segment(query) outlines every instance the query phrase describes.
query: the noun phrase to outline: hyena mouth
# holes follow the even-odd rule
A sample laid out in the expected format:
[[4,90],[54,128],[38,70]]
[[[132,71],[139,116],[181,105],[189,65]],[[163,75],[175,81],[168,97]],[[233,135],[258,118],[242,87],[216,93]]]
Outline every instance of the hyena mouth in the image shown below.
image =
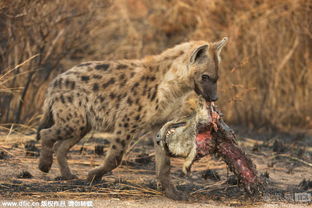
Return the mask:
[[[168,138],[175,134],[177,129],[177,128],[181,127],[185,127],[186,126],[186,122],[178,122],[180,123],[176,123],[169,126],[165,133],[166,138]],[[196,127],[196,131],[197,135],[199,135],[208,131],[210,131],[211,127],[212,126],[204,124],[198,123]]]
[[[220,118],[219,113],[216,112],[214,102],[208,102],[207,100],[206,104],[206,108],[207,106],[211,118],[209,123],[200,123],[200,122],[196,124],[196,133],[199,135],[208,131],[211,131],[211,128],[217,130],[217,123],[216,125],[217,119],[219,119]],[[177,128],[184,127],[186,126],[187,122],[183,122],[185,121],[182,122],[174,123],[170,125],[165,133],[165,135],[167,138],[171,136],[176,133]]]
[[165,134],[167,138],[174,134],[175,134],[177,128],[182,127],[186,125],[186,122],[178,122],[180,123],[175,123],[169,126]]

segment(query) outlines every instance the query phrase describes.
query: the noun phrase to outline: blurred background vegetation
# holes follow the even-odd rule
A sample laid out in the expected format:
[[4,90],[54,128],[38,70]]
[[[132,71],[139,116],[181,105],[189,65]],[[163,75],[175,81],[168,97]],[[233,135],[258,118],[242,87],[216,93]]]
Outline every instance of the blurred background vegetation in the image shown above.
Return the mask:
[[139,58],[158,53],[181,42],[201,39],[211,41],[216,41],[227,35],[231,40],[222,53],[222,68],[218,102],[228,122],[252,128],[291,130],[295,128],[312,129],[312,2],[308,0],[185,0],[58,0],[51,1],[38,0],[0,0],[0,125],[9,126],[13,123],[28,126],[36,126],[40,114],[45,92],[49,82],[58,74],[83,61],[128,58]]

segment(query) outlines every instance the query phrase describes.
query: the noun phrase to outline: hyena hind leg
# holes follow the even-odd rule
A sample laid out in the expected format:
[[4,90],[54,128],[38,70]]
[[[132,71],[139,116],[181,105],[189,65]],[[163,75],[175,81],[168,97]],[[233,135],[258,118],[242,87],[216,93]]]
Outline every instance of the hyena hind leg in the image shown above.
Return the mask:
[[44,172],[48,172],[50,170],[53,160],[53,150],[56,152],[57,160],[60,170],[62,178],[67,179],[71,179],[74,177],[70,171],[66,160],[66,156],[71,147],[77,143],[89,132],[90,128],[84,123],[85,126],[81,126],[81,127],[68,124],[64,124],[61,126],[55,125],[48,129],[41,130],[41,143],[42,147],[40,155],[39,164],[39,169]]
[[44,172],[48,173],[52,165],[53,161],[53,146],[56,141],[57,141],[57,137],[55,132],[57,131],[56,128],[57,128],[55,125],[48,129],[44,129],[40,131],[41,144],[41,148],[39,162],[39,169]]
[[[85,134],[89,132],[90,128],[87,121],[85,113],[80,109],[71,107],[69,110],[65,104],[57,103],[53,105],[54,110],[53,113],[53,119],[55,122],[53,126],[47,129],[42,129],[40,132],[41,143],[42,147],[40,155],[39,164],[39,169],[44,172],[49,172],[53,162],[53,148],[59,156],[57,157],[59,162],[61,172],[65,172],[64,173],[65,178],[71,177],[66,170],[68,167],[66,160],[64,163],[65,158],[66,154],[70,148],[82,138]],[[60,159],[63,155],[64,159]]]

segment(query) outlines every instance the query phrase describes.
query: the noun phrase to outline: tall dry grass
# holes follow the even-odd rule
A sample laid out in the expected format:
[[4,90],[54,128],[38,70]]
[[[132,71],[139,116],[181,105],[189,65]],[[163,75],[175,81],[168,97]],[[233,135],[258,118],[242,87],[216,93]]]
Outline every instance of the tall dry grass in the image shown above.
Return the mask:
[[[14,67],[14,71],[1,79],[2,91],[0,91],[0,122],[5,123],[25,123],[30,124],[34,121],[36,121],[41,109],[45,92],[49,79],[64,70],[65,63],[67,59],[73,60],[79,59],[86,54],[90,53],[90,47],[88,43],[89,35],[94,27],[96,16],[96,12],[101,9],[104,10],[109,4],[104,1],[99,1],[87,0],[83,1],[73,0],[57,1],[31,0],[26,1],[22,0],[10,1],[12,0],[4,0],[0,2],[0,74],[5,74]],[[21,62],[37,54],[38,56],[25,64],[18,66]]]
[[36,123],[36,117],[39,113],[48,81],[62,71],[83,60],[95,60],[129,58],[138,58],[159,52],[178,43],[194,39],[216,40],[229,35],[230,42],[223,52],[223,65],[219,90],[220,98],[219,103],[228,121],[251,127],[264,127],[289,129],[293,127],[312,128],[312,63],[311,59],[312,41],[312,2],[307,0],[241,0],[237,1],[215,0],[161,0],[157,1],[147,0],[132,0],[98,1],[86,0],[42,1],[44,0],[14,1],[5,0],[0,2],[0,73],[3,73],[35,54],[41,55],[15,71],[12,80],[6,82],[5,88],[15,89],[11,92],[0,92],[0,122],[5,123],[11,122]]

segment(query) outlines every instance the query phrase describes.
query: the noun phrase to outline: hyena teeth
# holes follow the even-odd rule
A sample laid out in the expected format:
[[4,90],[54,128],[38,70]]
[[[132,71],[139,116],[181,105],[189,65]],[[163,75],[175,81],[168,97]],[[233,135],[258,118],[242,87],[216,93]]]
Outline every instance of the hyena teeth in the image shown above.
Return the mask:
[[167,137],[173,134],[174,132],[175,134],[175,129],[171,129],[167,131],[166,136]]

